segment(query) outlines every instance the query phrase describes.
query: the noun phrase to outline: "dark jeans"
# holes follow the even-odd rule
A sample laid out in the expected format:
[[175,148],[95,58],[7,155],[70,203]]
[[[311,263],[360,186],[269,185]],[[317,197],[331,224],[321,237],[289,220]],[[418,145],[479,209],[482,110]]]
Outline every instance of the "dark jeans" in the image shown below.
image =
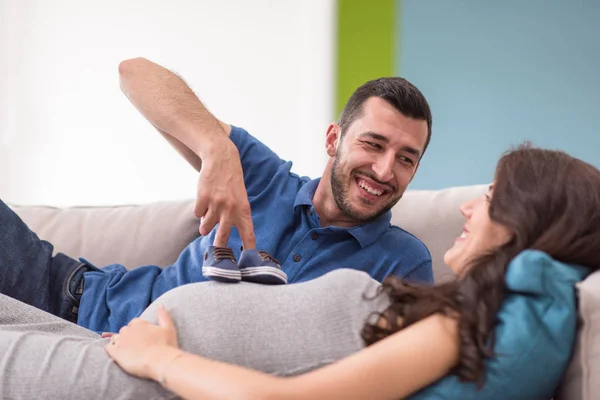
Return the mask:
[[0,200],[0,293],[4,294],[75,323],[77,322],[77,313],[83,280],[83,274],[88,268],[85,264],[77,261],[64,254],[60,253],[53,256],[53,245],[46,241],[40,239],[5,203]]

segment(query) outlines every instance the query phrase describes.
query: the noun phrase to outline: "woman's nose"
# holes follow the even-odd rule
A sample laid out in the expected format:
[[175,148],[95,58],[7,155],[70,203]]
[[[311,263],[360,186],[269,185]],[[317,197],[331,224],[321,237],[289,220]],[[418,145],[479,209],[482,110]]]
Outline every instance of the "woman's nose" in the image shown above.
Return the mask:
[[476,203],[477,199],[473,199],[463,203],[460,207],[460,211],[462,215],[466,218],[468,218],[472,215],[474,204]]

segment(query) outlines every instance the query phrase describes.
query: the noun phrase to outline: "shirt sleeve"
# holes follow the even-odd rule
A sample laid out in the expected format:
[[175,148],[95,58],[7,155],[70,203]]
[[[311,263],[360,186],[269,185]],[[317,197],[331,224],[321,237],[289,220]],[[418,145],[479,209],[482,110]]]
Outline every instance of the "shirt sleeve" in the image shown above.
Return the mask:
[[267,186],[282,165],[287,163],[280,158],[268,147],[243,129],[238,127],[232,126],[230,138],[239,151],[246,189],[249,197],[255,196],[261,193]]
[[403,279],[413,282],[422,283],[433,284],[434,280],[432,264],[432,260],[427,260],[420,264],[407,274]]

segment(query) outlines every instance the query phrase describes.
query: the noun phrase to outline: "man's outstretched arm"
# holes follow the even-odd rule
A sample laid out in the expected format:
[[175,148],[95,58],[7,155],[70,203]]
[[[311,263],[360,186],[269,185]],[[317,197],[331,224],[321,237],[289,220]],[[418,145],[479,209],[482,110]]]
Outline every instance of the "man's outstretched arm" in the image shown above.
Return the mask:
[[203,217],[200,229],[201,235],[207,235],[218,221],[219,227],[215,239],[215,246],[225,246],[232,226],[236,226],[240,234],[244,247],[248,249],[256,248],[255,239],[248,199],[244,183],[242,169],[238,150],[228,136],[231,130],[230,126],[221,122],[209,113],[186,83],[174,73],[142,57],[120,62],[119,69],[121,89],[132,103],[141,113],[186,159],[200,173],[195,213],[199,217]]

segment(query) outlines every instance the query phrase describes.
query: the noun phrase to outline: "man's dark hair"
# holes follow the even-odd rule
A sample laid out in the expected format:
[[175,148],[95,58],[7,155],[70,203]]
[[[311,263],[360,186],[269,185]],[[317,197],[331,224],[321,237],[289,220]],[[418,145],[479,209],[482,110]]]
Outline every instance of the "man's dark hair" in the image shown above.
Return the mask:
[[428,129],[426,142],[423,150],[423,154],[427,148],[431,137],[431,132],[432,118],[430,108],[423,94],[413,85],[405,79],[398,77],[385,77],[373,80],[367,82],[358,88],[352,95],[342,111],[339,122],[342,132],[341,137],[343,138],[347,129],[356,119],[361,117],[363,113],[363,105],[366,100],[372,97],[378,97],[386,101],[406,117],[426,121]]

